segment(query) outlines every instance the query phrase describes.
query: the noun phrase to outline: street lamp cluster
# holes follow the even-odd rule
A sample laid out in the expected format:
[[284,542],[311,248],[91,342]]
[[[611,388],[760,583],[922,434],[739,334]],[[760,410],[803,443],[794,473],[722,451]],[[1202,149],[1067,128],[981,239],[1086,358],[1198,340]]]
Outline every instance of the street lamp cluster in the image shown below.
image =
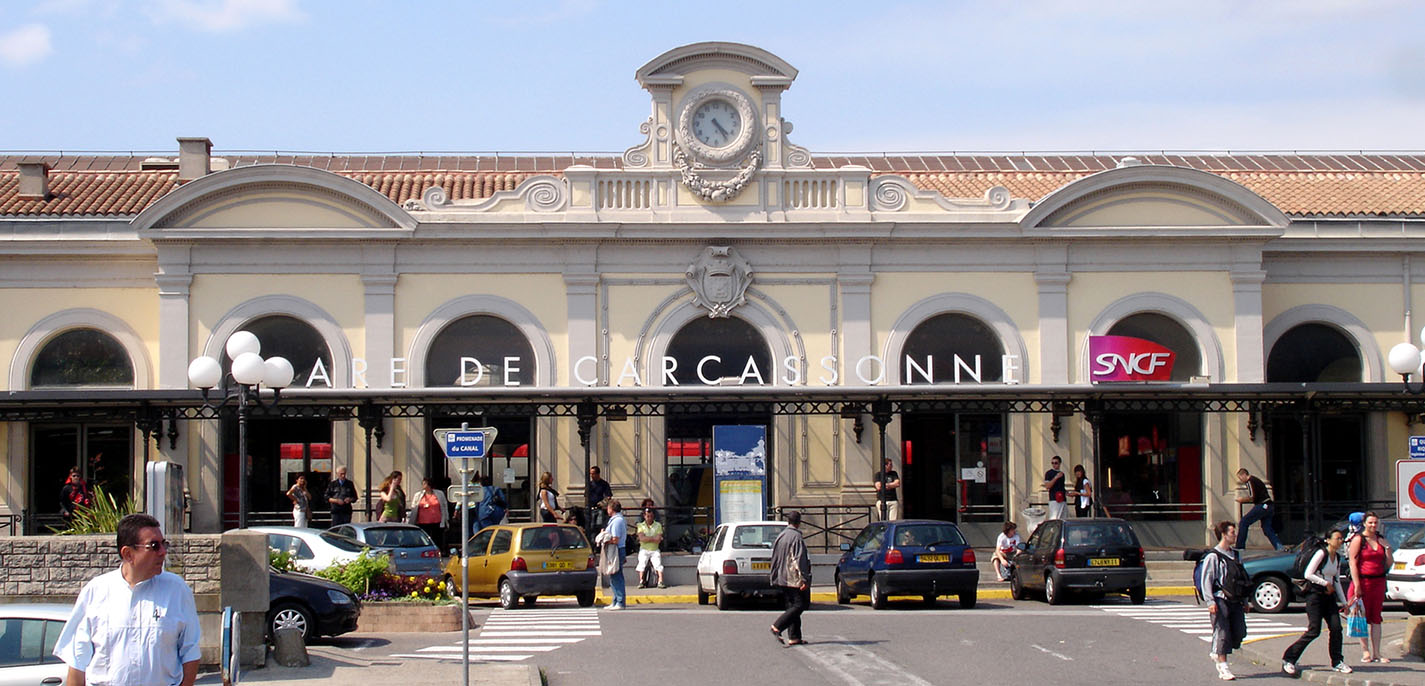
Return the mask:
[[[1420,348],[1408,342],[1398,344],[1391,348],[1388,354],[1388,364],[1393,371],[1401,376],[1409,389],[1409,376],[1419,372],[1422,366],[1422,362],[1425,358]],[[1422,340],[1425,340],[1425,327],[1421,332]]]
[[[202,390],[205,403],[214,409],[221,407],[232,401],[237,403],[238,426],[239,494],[238,527],[246,529],[248,505],[247,423],[251,404],[261,405],[260,385],[273,390],[273,405],[280,399],[280,390],[291,384],[295,370],[288,360],[279,356],[264,359],[260,354],[261,344],[255,335],[247,331],[237,331],[227,339],[224,350],[231,361],[231,373],[224,375],[221,361],[208,356],[194,357],[188,368],[188,378],[192,386]],[[221,384],[223,398],[215,403],[208,400],[208,392]],[[229,378],[235,386],[229,386]]]

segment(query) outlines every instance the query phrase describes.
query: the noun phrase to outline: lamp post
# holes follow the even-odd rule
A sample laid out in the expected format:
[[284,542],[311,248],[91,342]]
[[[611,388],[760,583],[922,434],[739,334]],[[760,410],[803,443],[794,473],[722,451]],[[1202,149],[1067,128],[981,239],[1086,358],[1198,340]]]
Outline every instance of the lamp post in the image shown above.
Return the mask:
[[[248,331],[237,331],[229,337],[225,344],[225,350],[231,362],[230,373],[224,374],[219,360],[206,356],[194,358],[187,369],[190,384],[202,390],[205,404],[215,410],[233,401],[237,403],[238,426],[238,500],[238,528],[246,528],[248,504],[247,424],[252,405],[263,406],[258,387],[264,385],[273,390],[272,405],[280,401],[280,390],[290,384],[294,375],[294,369],[289,361],[279,356],[265,359],[260,356],[261,344],[257,337]],[[222,389],[222,400],[215,402],[209,402],[208,392],[220,384]]]
[[[1407,392],[1412,393],[1425,393],[1425,382],[1417,389],[1410,386],[1410,376],[1420,371],[1422,364],[1422,351],[1414,345],[1408,342],[1404,342],[1392,347],[1388,354],[1388,363],[1392,370],[1401,376]],[[1421,335],[1425,341],[1425,328],[1422,328]]]

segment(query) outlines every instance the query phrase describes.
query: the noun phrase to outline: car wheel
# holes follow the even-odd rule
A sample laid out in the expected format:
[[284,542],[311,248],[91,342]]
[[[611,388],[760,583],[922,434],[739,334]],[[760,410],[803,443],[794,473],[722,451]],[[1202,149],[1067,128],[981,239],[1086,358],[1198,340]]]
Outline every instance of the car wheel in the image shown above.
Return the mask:
[[499,588],[499,600],[502,608],[508,610],[512,610],[516,608],[519,601],[519,596],[514,590],[509,580],[505,579],[500,581]]
[[595,601],[595,591],[583,591],[576,593],[577,604],[581,607],[590,607],[594,605]]
[[925,606],[934,606],[937,600],[937,596],[933,594],[926,594],[922,596],[922,601]]
[[846,586],[842,579],[837,575],[835,581],[837,601],[838,605],[848,605],[851,601],[852,595],[850,591]]
[[884,609],[888,603],[888,595],[883,589],[882,584],[879,578],[873,576],[870,590],[871,600],[871,604],[874,609]]
[[447,574],[443,579],[445,586],[445,591],[446,595],[449,599],[458,603],[462,600],[462,596],[461,589],[454,584],[454,578]]
[[962,609],[973,609],[977,603],[977,591],[966,592],[958,595],[959,604]]
[[1252,592],[1252,605],[1256,611],[1270,614],[1279,613],[1285,610],[1289,602],[1289,593],[1283,580],[1277,577],[1266,577],[1257,582]]
[[1146,586],[1135,586],[1129,590],[1128,596],[1132,604],[1139,605],[1145,604],[1146,596]]
[[717,581],[715,576],[714,582],[715,590],[715,605],[720,611],[729,609],[731,605],[731,598],[729,593],[725,591]]
[[1403,605],[1408,614],[1414,616],[1425,615],[1425,603],[1409,602],[1404,602]]
[[697,586],[697,601],[699,605],[708,605],[710,600],[710,595],[702,589],[700,585]]
[[522,598],[524,606],[527,607],[535,607],[537,600],[537,595],[529,595]]
[[1024,600],[1027,596],[1020,576],[1018,571],[1011,572],[1010,587],[1011,598],[1015,600]]
[[269,636],[274,636],[279,629],[297,629],[305,642],[314,628],[314,623],[310,613],[298,605],[288,603],[276,606],[269,614],[268,628]]
[[1058,605],[1063,603],[1062,592],[1057,588],[1057,584],[1052,574],[1047,574],[1045,578],[1045,583],[1044,590],[1046,602],[1051,605]]

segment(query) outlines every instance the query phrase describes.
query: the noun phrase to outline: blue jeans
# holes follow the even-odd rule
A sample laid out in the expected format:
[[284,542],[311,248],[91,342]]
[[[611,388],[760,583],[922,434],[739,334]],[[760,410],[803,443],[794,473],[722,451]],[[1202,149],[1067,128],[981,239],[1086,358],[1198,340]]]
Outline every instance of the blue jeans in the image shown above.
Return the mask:
[[623,606],[625,603],[625,582],[624,573],[621,566],[620,571],[609,576],[610,586],[613,593],[612,605]]
[[1276,550],[1281,550],[1283,546],[1272,526],[1272,519],[1274,512],[1274,503],[1266,502],[1255,506],[1244,515],[1238,524],[1236,548],[1241,551],[1246,548],[1250,524],[1260,521],[1263,532]]

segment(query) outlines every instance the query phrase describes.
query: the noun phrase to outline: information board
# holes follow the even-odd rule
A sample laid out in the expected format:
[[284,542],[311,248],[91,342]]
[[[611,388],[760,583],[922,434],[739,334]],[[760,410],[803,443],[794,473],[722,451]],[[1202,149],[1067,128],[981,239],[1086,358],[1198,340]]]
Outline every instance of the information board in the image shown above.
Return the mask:
[[766,500],[766,427],[761,425],[725,425],[713,427],[712,449],[714,458],[715,504],[715,524],[745,521],[757,521],[765,518]]

